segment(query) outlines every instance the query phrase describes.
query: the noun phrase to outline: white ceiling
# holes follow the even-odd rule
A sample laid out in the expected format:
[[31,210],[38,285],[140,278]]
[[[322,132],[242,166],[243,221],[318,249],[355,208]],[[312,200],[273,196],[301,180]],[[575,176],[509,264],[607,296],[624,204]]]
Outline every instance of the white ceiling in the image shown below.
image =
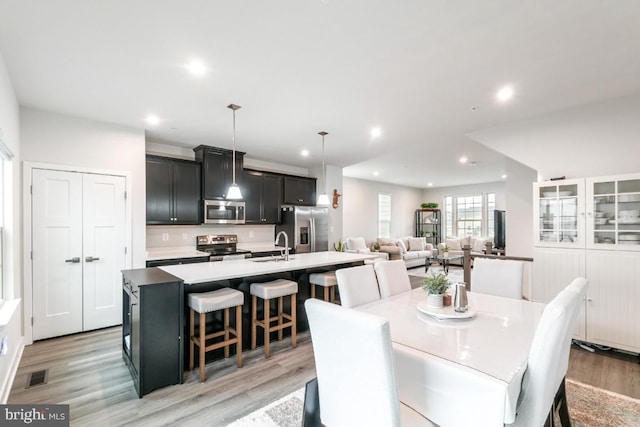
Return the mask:
[[[0,0],[0,51],[11,76],[20,105],[145,129],[149,140],[188,147],[203,144],[231,148],[231,111],[225,107],[231,102],[243,106],[237,113],[237,148],[255,159],[312,168],[321,164],[319,131],[326,130],[326,163],[344,168],[347,176],[419,187],[499,181],[504,169],[504,156],[467,137],[475,132],[640,92],[640,2],[636,0],[597,1],[487,0],[436,1],[432,0],[349,0],[200,1],[118,0]],[[197,79],[186,72],[185,63],[197,57],[208,67],[205,76]],[[495,92],[506,83],[514,86],[515,98],[505,105],[495,102]],[[145,124],[144,117],[154,113],[162,120],[155,128]],[[381,127],[383,135],[373,140],[369,133],[373,126]],[[461,166],[457,159],[464,155],[478,164]],[[299,154],[303,148],[312,153],[306,160]]]

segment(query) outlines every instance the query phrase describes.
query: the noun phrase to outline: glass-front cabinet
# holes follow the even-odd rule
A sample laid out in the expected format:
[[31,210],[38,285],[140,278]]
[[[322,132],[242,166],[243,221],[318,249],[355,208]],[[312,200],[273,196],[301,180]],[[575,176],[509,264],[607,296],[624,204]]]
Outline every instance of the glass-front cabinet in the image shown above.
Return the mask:
[[536,246],[584,247],[584,223],[585,219],[584,210],[584,179],[576,180],[549,181],[534,184],[534,237]]
[[640,250],[640,174],[599,178],[591,178],[586,180],[587,184],[587,247],[592,248],[631,250]]

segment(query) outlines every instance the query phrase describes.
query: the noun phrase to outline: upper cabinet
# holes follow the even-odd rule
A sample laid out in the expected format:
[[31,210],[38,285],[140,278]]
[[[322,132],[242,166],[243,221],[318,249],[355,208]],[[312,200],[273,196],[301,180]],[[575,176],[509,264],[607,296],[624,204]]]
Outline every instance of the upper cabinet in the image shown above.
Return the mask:
[[584,211],[584,178],[575,180],[567,180],[543,182],[534,184],[534,241],[536,246],[559,247],[584,247],[584,222],[585,218]]
[[146,224],[154,225],[200,224],[200,193],[201,171],[199,163],[184,160],[148,155],[146,159]]
[[640,250],[640,174],[534,183],[534,230],[535,245],[539,247],[578,247],[594,249]]
[[283,178],[284,195],[283,193],[283,204],[314,206],[316,205],[316,178],[311,178],[292,176],[285,176]]
[[608,248],[626,250],[640,250],[640,174],[587,179],[587,247],[604,249]]
[[245,216],[246,223],[261,224],[276,224],[280,223],[280,201],[282,198],[282,175],[266,172],[251,170],[244,170],[244,178],[243,195],[246,203]]
[[[222,200],[226,199],[226,193],[229,187],[232,183],[233,167],[233,151],[209,146],[200,145],[194,149],[196,161],[202,164],[202,199],[207,200]],[[235,154],[235,169],[236,181],[244,195],[244,190],[242,182],[243,178],[243,159],[245,153],[236,151]]]

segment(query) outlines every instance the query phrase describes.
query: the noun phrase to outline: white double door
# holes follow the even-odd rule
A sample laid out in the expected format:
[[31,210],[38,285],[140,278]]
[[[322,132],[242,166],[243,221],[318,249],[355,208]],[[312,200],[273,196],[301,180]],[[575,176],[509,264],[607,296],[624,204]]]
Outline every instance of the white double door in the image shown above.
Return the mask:
[[125,268],[126,258],[125,203],[125,177],[40,169],[32,169],[32,223],[33,339],[37,340],[115,325],[122,323],[122,287],[121,270]]

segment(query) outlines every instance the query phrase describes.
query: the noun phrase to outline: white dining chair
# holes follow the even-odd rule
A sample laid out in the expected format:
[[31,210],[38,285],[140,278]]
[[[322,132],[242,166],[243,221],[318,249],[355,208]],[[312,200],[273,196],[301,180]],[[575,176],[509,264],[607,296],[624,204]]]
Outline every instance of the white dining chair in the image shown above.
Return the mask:
[[428,419],[399,401],[394,362],[394,356],[388,321],[381,317],[345,308],[316,299],[308,299],[305,303],[305,308],[308,319],[314,354],[317,378],[320,419],[323,425],[335,427],[348,426],[382,426],[386,427],[405,426],[435,426]]
[[470,287],[471,291],[480,293],[517,299],[522,299],[523,265],[523,261],[476,258],[473,264]]
[[343,307],[352,308],[375,301],[380,299],[380,294],[376,277],[373,266],[369,264],[336,270],[336,274],[341,304]]
[[381,298],[386,298],[399,293],[411,291],[411,285],[405,262],[402,260],[392,260],[390,261],[383,261],[373,264],[379,287]]
[[588,282],[583,278],[576,278],[571,284],[557,295],[545,308],[536,330],[529,354],[527,368],[523,377],[521,391],[519,397],[514,426],[543,426],[554,407],[554,402],[562,400],[565,405],[560,414],[562,419],[568,420],[568,411],[566,405],[566,396],[560,396],[556,399],[557,393],[564,394],[564,379],[568,368],[571,337],[580,307],[585,295]]

